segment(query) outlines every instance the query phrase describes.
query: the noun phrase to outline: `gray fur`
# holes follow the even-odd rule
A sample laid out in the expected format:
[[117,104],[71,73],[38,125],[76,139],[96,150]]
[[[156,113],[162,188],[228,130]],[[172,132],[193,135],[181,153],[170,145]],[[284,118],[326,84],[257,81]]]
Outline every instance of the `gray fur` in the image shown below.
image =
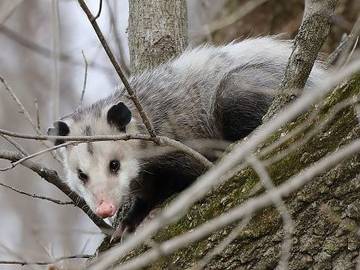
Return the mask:
[[[254,92],[271,96],[271,90],[277,89],[283,76],[291,50],[291,43],[287,41],[282,41],[267,37],[265,38],[250,39],[239,43],[234,43],[218,48],[206,46],[186,51],[181,57],[131,79],[130,83],[135,90],[145,111],[152,122],[157,133],[163,135],[180,140],[203,138],[211,138],[222,139],[223,135],[217,119],[215,110],[219,103],[222,96],[237,97],[239,102],[247,102],[245,105],[262,114],[266,111],[269,101],[261,108],[256,107],[256,102],[249,97],[249,93]],[[76,122],[80,122],[88,116],[99,119],[104,108],[122,101],[129,107],[137,120],[138,128],[142,133],[146,132],[132,103],[127,97],[124,88],[120,87],[114,94],[74,113],[71,117]],[[311,86],[315,85],[323,76],[320,64],[316,63],[308,82]],[[228,74],[232,74],[232,85],[223,82]],[[97,134],[101,131],[94,130]],[[228,89],[223,89],[225,85]],[[244,105],[240,103],[240,107]]]

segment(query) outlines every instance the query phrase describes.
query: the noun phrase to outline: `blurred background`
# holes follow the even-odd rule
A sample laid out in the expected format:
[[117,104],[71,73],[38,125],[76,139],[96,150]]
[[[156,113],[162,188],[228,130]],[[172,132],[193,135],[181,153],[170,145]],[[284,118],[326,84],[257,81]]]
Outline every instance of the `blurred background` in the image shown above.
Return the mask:
[[[75,109],[80,103],[80,98],[84,83],[85,66],[84,55],[88,66],[84,104],[88,104],[111,93],[119,81],[90,24],[75,0],[0,0],[0,75],[5,79],[44,133],[53,121]],[[96,227],[80,210],[71,206],[64,206],[24,196],[0,186],[0,260],[20,259],[28,261],[50,260],[56,257],[78,254],[92,254],[103,237]],[[204,42],[219,44],[261,35],[279,35],[283,38],[293,38],[301,22],[304,0],[188,0],[189,32],[190,46],[195,46]],[[129,65],[127,36],[128,0],[105,0],[98,22],[114,52],[125,67]],[[42,180],[28,169],[19,166],[5,173],[0,173],[0,182],[27,192],[67,200],[56,188]],[[334,17],[332,30],[323,48],[323,53],[330,53],[337,47],[343,36],[351,31],[352,26],[360,12],[360,0],[340,0]],[[0,128],[23,133],[36,133],[7,92],[0,83]],[[35,160],[61,172],[61,166],[49,155],[43,155]],[[33,141],[29,142],[18,140],[29,153],[37,151],[45,146]],[[14,150],[13,146],[0,137],[0,149]],[[89,5],[95,15],[99,4],[99,0],[87,0]],[[0,266],[0,269],[25,269],[30,266]],[[9,166],[8,162],[0,161],[0,167]],[[67,269],[69,262],[62,266]]]

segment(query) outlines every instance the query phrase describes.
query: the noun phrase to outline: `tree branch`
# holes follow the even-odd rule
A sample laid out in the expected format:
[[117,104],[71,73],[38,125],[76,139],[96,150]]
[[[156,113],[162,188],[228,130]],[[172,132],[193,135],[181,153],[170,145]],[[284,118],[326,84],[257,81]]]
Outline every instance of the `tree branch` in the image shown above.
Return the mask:
[[331,22],[330,18],[334,11],[336,6],[337,0],[305,0],[305,9],[302,23],[296,37],[295,37],[293,50],[288,62],[284,77],[279,88],[279,92],[273,101],[267,113],[264,117],[264,121],[267,121],[283,107],[297,97],[297,93],[303,89],[309,76],[317,57],[318,53],[330,30],[330,26]]
[[120,78],[124,85],[129,95],[129,97],[132,101],[137,109],[142,120],[145,126],[151,137],[156,137],[155,131],[148,117],[142,107],[134,91],[131,87],[128,81],[116,59],[111,50],[94,17],[86,4],[84,0],[78,0],[79,3],[84,12],[87,16],[91,24],[95,31],[97,36],[103,47],[111,62]]
[[[103,233],[108,234],[112,234],[113,228],[101,219],[94,214],[83,199],[73,192],[64,182],[58,175],[56,171],[47,168],[37,163],[32,162],[28,160],[23,163],[22,165],[30,169],[36,173],[42,178],[55,186],[60,190],[73,201],[75,205],[81,209],[100,229]],[[15,162],[23,157],[22,154],[14,152],[6,151],[0,151],[0,158],[9,160]]]

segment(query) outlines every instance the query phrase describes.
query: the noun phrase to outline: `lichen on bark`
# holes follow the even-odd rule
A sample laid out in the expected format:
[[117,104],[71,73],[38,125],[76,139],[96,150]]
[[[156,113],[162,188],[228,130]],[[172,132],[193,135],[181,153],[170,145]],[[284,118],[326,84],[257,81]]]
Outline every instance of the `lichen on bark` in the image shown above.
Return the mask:
[[[289,262],[289,269],[354,269],[360,246],[360,240],[357,233],[360,223],[360,155],[356,155],[342,162],[332,169],[316,178],[285,200],[296,226],[293,236],[293,245]],[[316,117],[311,125],[303,132],[276,149],[264,159],[268,159],[304,138],[314,128],[327,119],[327,124],[306,142],[277,162],[268,166],[267,168],[275,184],[280,184],[309,165],[332,152],[342,145],[359,138],[360,130],[358,119],[352,106],[345,107],[328,119],[335,105],[349,97],[358,96],[360,92],[360,75],[348,83],[334,90],[325,100],[300,117],[294,122],[287,125],[271,137],[264,147],[275,141],[306,121],[311,113],[317,110]],[[271,206],[258,212],[252,219],[250,223],[228,247],[208,264],[204,269],[274,269],[279,261],[282,240],[284,234],[281,217],[275,208]],[[210,194],[191,208],[187,215],[178,222],[162,230],[154,237],[155,241],[160,242],[185,232],[211,219],[240,204],[250,197],[262,194],[263,188],[255,189],[258,185],[258,178],[252,169],[247,168],[240,171],[231,179],[219,187],[215,188]],[[237,224],[233,224],[190,246],[179,251],[167,258],[161,258],[147,269],[166,269],[171,265],[184,269],[191,266],[219,243]],[[127,259],[145,251],[147,247],[142,247],[128,255]]]

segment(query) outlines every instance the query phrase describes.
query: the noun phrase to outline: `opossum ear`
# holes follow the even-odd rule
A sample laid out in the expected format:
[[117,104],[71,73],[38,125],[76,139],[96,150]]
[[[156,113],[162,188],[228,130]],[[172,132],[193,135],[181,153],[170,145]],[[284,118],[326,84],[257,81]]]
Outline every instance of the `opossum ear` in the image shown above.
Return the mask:
[[[67,136],[70,132],[70,130],[68,126],[65,122],[61,121],[55,121],[53,125],[54,127],[48,129],[47,134],[51,136]],[[54,142],[56,146],[57,145],[64,143],[64,141],[58,139]]]
[[125,128],[126,126],[131,120],[132,115],[130,110],[129,109],[123,102],[119,102],[118,104],[112,106],[109,110],[107,114],[107,120],[110,125],[114,125],[119,130],[123,132],[125,132]]

